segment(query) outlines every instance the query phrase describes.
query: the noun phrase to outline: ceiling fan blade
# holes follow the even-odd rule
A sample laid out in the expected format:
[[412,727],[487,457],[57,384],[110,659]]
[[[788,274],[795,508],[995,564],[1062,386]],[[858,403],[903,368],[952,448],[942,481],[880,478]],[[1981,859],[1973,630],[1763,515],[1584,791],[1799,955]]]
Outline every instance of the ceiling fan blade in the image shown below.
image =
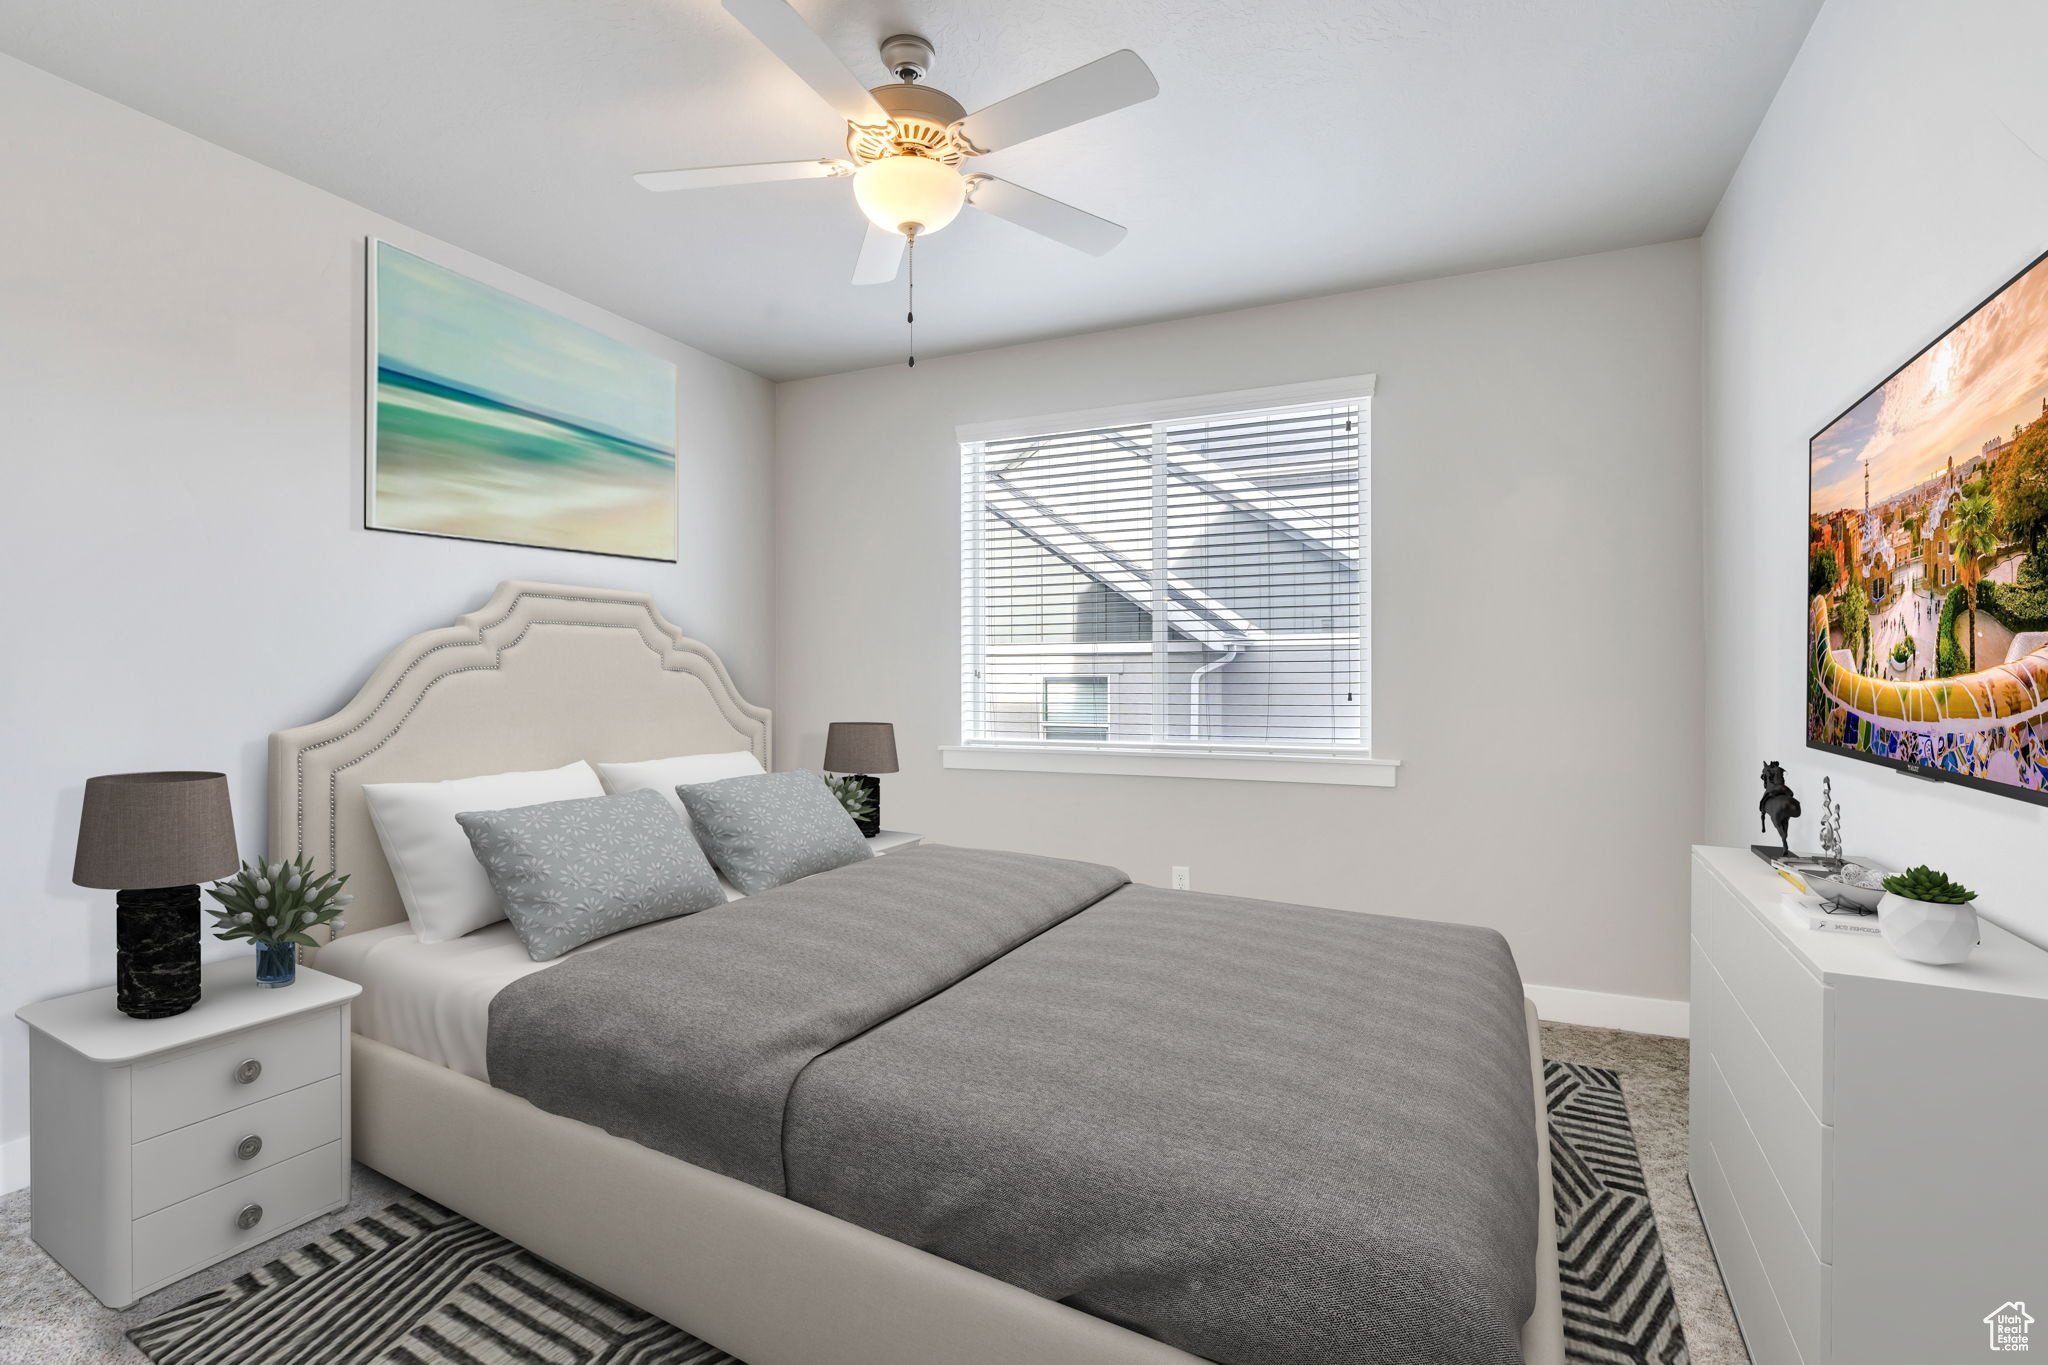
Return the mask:
[[1127,228],[1016,184],[987,175],[971,176],[967,202],[976,208],[1090,255],[1101,256],[1115,247],[1126,234]]
[[978,155],[1005,148],[1157,96],[1160,86],[1143,60],[1126,48],[1009,97],[965,117],[959,130]]
[[724,7],[842,117],[852,122],[872,125],[889,123],[888,116],[865,87],[785,0],[724,0]]
[[849,162],[833,159],[814,159],[802,161],[774,162],[643,172],[633,177],[638,184],[651,191],[668,191],[850,175],[854,169]]
[[887,284],[897,277],[908,240],[899,233],[869,223],[852,280],[855,285]]

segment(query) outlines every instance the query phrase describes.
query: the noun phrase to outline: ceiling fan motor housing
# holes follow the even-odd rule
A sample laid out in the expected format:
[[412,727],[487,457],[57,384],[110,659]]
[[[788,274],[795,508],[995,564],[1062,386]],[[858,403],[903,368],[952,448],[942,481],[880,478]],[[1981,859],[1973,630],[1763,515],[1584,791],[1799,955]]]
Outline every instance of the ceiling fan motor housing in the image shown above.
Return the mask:
[[890,117],[890,125],[849,124],[848,153],[861,165],[889,156],[907,154],[924,155],[956,167],[966,155],[950,128],[966,117],[966,110],[957,100],[936,88],[910,82],[875,87],[870,93]]
[[906,83],[921,80],[928,73],[934,54],[933,46],[923,37],[912,34],[897,34],[883,41],[880,47],[880,55],[885,68]]

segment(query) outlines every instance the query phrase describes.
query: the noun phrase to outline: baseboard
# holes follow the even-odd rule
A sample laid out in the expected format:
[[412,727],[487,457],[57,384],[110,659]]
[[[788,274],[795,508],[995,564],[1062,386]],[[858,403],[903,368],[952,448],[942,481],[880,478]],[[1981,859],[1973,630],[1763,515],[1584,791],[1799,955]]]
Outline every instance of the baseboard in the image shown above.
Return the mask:
[[1599,992],[1579,989],[1525,984],[1525,995],[1536,1004],[1541,1019],[1551,1021],[1683,1038],[1689,1037],[1689,1003],[1682,1001]]
[[0,1144],[0,1196],[28,1186],[30,1182],[29,1147],[31,1141],[26,1134],[15,1139]]

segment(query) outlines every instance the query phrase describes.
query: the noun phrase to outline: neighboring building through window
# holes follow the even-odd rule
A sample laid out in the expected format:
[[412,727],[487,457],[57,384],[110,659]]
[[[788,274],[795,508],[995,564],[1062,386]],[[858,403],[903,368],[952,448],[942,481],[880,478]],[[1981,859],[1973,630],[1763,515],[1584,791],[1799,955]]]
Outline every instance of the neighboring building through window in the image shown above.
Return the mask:
[[1361,756],[1369,752],[1368,436],[1370,380],[1353,380],[963,431],[963,743],[970,745]]
[[1108,739],[1108,677],[1102,675],[1088,676],[1048,677],[1043,680],[1041,708],[1041,734],[1044,739],[1102,741]]

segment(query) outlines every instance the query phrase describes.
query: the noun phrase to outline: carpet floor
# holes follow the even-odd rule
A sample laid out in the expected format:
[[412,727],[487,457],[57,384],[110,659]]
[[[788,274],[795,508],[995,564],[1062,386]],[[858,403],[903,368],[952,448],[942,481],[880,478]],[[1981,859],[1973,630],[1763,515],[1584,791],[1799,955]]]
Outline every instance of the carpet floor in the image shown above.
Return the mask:
[[[1554,1104],[1571,1103],[1574,1123],[1599,1125],[1614,1119],[1600,1108],[1618,1084],[1642,1164],[1577,1171],[1583,1202],[1601,1198],[1626,1206],[1646,1194],[1656,1217],[1619,1246],[1661,1246],[1670,1277],[1645,1276],[1657,1294],[1675,1302],[1678,1322],[1638,1311],[1644,1339],[1633,1343],[1600,1321],[1606,1303],[1624,1301],[1607,1268],[1582,1276],[1579,1321],[1573,1328],[1574,1361],[1644,1360],[1666,1365],[1694,1365],[1749,1365],[1685,1182],[1686,1044],[1682,1041],[1546,1023],[1545,1056],[1568,1066],[1549,1068]],[[322,1247],[349,1246],[361,1231],[345,1232],[339,1242],[323,1239],[405,1200],[412,1192],[359,1166],[349,1207],[157,1293],[120,1313],[103,1307],[28,1240],[28,1192],[0,1197],[0,1362],[45,1365],[139,1365],[149,1359],[125,1334],[139,1329],[158,1359],[191,1363],[268,1358],[199,1349],[205,1329],[246,1296],[246,1286],[297,1276],[333,1257]],[[506,1244],[493,1301],[503,1305],[508,1284],[516,1290],[515,1317],[530,1322],[528,1295],[559,1304],[567,1290],[535,1259]],[[628,1309],[604,1326],[621,1353],[581,1358],[641,1359],[639,1352],[657,1344],[663,1328],[636,1321]],[[487,1336],[474,1313],[450,1319],[465,1332]],[[648,1359],[719,1361],[717,1354],[668,1356],[665,1351]],[[1603,1249],[1588,1261],[1610,1267],[1614,1258]]]

